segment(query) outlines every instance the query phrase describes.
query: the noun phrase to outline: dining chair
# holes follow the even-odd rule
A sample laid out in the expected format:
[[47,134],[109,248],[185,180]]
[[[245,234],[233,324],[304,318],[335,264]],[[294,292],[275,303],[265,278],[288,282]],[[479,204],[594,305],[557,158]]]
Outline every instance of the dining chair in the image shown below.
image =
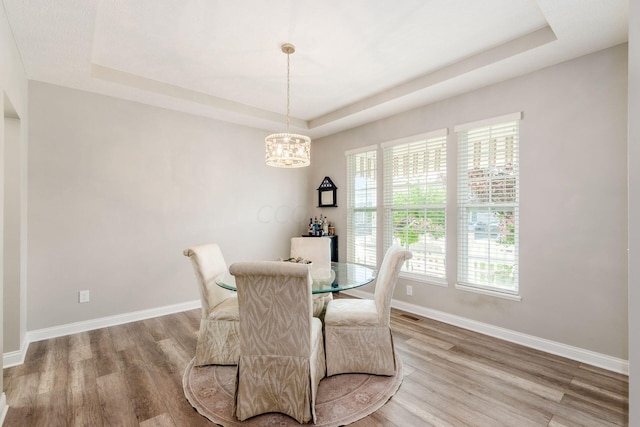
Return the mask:
[[[329,279],[331,276],[331,240],[326,237],[293,237],[291,240],[290,257],[295,258],[299,257],[307,260],[312,261],[311,271],[314,278],[319,279],[325,278]],[[327,304],[333,299],[333,294],[330,292],[313,295],[313,310],[314,316],[323,319]]]
[[396,361],[392,333],[390,327],[391,298],[403,263],[412,257],[412,253],[397,245],[393,245],[386,252],[375,284],[374,299],[335,299],[328,304],[324,320],[327,376],[343,373],[366,373],[380,375],[394,375],[396,371]]
[[198,284],[201,301],[201,318],[194,365],[199,366],[211,364],[226,365],[236,365],[239,355],[239,318],[238,301],[236,293],[222,288],[215,283],[215,277],[228,269],[219,245],[211,243],[191,247],[184,250],[183,254],[191,259]]
[[237,368],[234,413],[240,421],[266,412],[280,412],[290,416],[300,423],[316,422],[315,403],[319,383],[326,373],[325,358],[321,320],[312,316],[311,276],[307,265],[274,261],[233,263],[228,271],[235,276],[240,310],[240,355]]

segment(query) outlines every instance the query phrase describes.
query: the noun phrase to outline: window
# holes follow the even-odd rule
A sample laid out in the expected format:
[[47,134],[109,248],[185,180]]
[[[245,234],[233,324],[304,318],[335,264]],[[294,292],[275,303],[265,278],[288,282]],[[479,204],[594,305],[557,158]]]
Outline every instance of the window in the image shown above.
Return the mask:
[[518,295],[519,185],[518,156],[519,123],[521,112],[485,121],[456,126],[458,144],[458,281],[459,286],[503,294]]
[[446,139],[447,131],[445,129],[427,134],[383,144],[384,175],[384,244],[386,249],[393,244],[399,244],[413,252],[413,258],[404,263],[402,270],[403,275],[421,279],[438,279],[444,283],[446,272]]
[[377,146],[369,146],[361,149],[346,152],[347,164],[347,261],[376,267],[377,188]]

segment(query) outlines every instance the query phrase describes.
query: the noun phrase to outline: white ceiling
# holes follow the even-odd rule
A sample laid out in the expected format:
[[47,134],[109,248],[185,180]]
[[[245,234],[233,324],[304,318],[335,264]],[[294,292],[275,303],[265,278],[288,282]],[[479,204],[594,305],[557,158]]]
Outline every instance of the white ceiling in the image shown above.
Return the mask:
[[291,130],[304,133],[316,138],[548,66],[627,41],[628,0],[219,0],[2,0],[29,79],[89,91],[273,131],[285,129],[286,97],[286,55],[279,50],[282,43],[289,42],[297,47],[291,58]]

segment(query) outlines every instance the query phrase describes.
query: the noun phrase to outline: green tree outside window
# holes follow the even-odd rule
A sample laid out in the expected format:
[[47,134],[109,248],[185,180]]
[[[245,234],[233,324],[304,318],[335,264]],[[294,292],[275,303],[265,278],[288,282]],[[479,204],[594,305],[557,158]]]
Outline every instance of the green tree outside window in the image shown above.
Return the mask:
[[417,242],[422,234],[428,233],[433,239],[442,239],[445,235],[445,210],[440,208],[432,209],[426,207],[416,208],[412,208],[413,206],[444,205],[446,201],[446,192],[441,188],[427,188],[426,190],[421,186],[415,185],[410,187],[407,193],[395,192],[393,198],[393,206],[405,206],[408,208],[401,210],[393,210],[393,223],[394,237],[398,238],[402,246],[407,247]]

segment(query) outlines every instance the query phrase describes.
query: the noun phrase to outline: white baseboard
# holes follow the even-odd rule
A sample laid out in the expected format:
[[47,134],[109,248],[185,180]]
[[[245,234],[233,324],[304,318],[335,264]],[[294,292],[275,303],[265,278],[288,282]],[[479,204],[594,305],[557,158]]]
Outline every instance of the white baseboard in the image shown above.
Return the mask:
[[98,329],[161,316],[189,310],[201,307],[200,300],[183,303],[133,312],[79,322],[31,331],[27,331],[27,341],[32,342]]
[[[629,371],[629,361],[538,337],[533,336],[439,311],[396,300],[392,300],[393,307],[407,312],[436,320],[539,350],[627,375]],[[146,319],[199,308],[201,304],[199,300],[189,302],[96,319],[32,331],[28,331],[26,339],[21,350],[3,354],[3,368],[22,364],[24,360],[29,343],[42,340]],[[355,290],[343,292],[361,298],[373,298],[371,293]]]
[[18,365],[23,363],[29,343],[52,338],[113,326],[184,311],[200,308],[201,304],[200,299],[188,302],[161,307],[95,319],[31,331],[27,331],[25,342],[20,350],[3,354],[3,368]]
[[3,392],[0,397],[0,426],[2,426],[4,422],[9,406],[6,403],[6,394]]
[[22,343],[21,348],[18,350],[6,353],[3,354],[3,363],[2,367],[6,368],[19,365],[23,363],[25,358],[29,343],[26,339]]
[[[621,359],[538,337],[529,335],[451,314],[400,301],[393,299],[392,307],[414,314],[460,327],[518,344],[602,368],[611,371],[627,375],[629,374],[629,364],[628,360]],[[372,294],[364,291],[352,290],[343,293],[361,298],[372,298]]]

